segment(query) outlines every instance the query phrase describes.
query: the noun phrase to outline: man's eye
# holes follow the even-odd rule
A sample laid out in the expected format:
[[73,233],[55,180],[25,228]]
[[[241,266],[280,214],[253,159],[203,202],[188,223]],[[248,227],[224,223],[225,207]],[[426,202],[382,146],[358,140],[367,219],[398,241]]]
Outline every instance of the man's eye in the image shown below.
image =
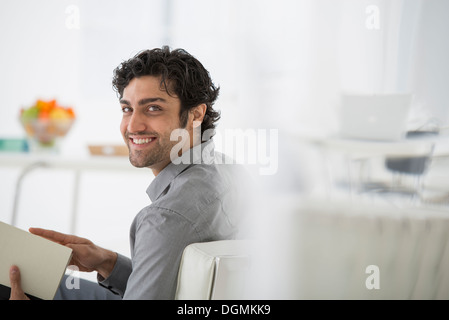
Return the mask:
[[133,110],[129,107],[122,107],[122,112],[125,113],[131,112]]
[[149,106],[148,109],[148,111],[159,111],[162,109],[158,106]]

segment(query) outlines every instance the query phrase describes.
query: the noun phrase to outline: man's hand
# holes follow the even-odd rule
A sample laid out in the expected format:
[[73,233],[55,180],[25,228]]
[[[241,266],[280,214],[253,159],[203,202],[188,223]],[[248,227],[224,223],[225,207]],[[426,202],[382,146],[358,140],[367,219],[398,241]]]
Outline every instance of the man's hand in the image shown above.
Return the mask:
[[22,289],[21,284],[20,269],[16,266],[12,266],[10,269],[9,273],[11,289],[10,300],[29,300],[29,299],[25,294]]
[[97,271],[103,278],[107,278],[114,268],[117,258],[117,254],[111,251],[107,250],[95,245],[94,243],[87,239],[71,235],[68,235],[54,231],[37,228],[30,228],[29,230],[31,233],[68,247],[74,251],[70,265],[76,265],[80,271],[88,272]]

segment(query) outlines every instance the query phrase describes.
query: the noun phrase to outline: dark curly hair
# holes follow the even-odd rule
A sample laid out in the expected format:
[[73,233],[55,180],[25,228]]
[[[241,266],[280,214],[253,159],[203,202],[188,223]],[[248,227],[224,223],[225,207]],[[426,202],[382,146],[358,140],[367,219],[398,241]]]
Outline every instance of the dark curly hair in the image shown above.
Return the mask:
[[188,116],[188,111],[193,108],[201,104],[205,104],[207,108],[201,127],[201,135],[206,130],[211,129],[215,129],[215,124],[220,118],[220,112],[213,109],[213,105],[219,94],[219,87],[214,86],[209,73],[197,59],[183,49],[170,50],[169,46],[163,46],[165,47],[142,51],[132,58],[121,63],[114,71],[114,75],[112,83],[114,89],[118,94],[120,98],[122,98],[124,90],[132,79],[147,75],[160,77],[161,81],[161,86],[169,95],[178,97],[181,103],[180,118],[180,123],[182,127],[186,127]]

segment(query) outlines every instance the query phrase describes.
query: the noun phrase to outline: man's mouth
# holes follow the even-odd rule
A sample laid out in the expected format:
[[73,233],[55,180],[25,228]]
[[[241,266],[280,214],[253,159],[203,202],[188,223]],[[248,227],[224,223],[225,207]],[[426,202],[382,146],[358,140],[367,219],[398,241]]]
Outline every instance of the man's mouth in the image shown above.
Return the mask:
[[131,144],[142,146],[150,143],[155,140],[156,140],[156,137],[150,137],[146,138],[129,138],[129,140],[133,143]]

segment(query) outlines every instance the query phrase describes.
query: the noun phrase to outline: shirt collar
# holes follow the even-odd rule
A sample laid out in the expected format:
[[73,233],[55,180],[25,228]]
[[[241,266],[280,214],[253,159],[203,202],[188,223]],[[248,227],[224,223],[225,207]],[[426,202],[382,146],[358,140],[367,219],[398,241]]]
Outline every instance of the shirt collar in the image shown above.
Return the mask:
[[158,199],[176,177],[191,166],[202,163],[209,164],[213,163],[214,159],[214,145],[213,140],[209,140],[188,150],[179,157],[175,159],[166,166],[155,178],[147,189],[146,191],[152,202]]

